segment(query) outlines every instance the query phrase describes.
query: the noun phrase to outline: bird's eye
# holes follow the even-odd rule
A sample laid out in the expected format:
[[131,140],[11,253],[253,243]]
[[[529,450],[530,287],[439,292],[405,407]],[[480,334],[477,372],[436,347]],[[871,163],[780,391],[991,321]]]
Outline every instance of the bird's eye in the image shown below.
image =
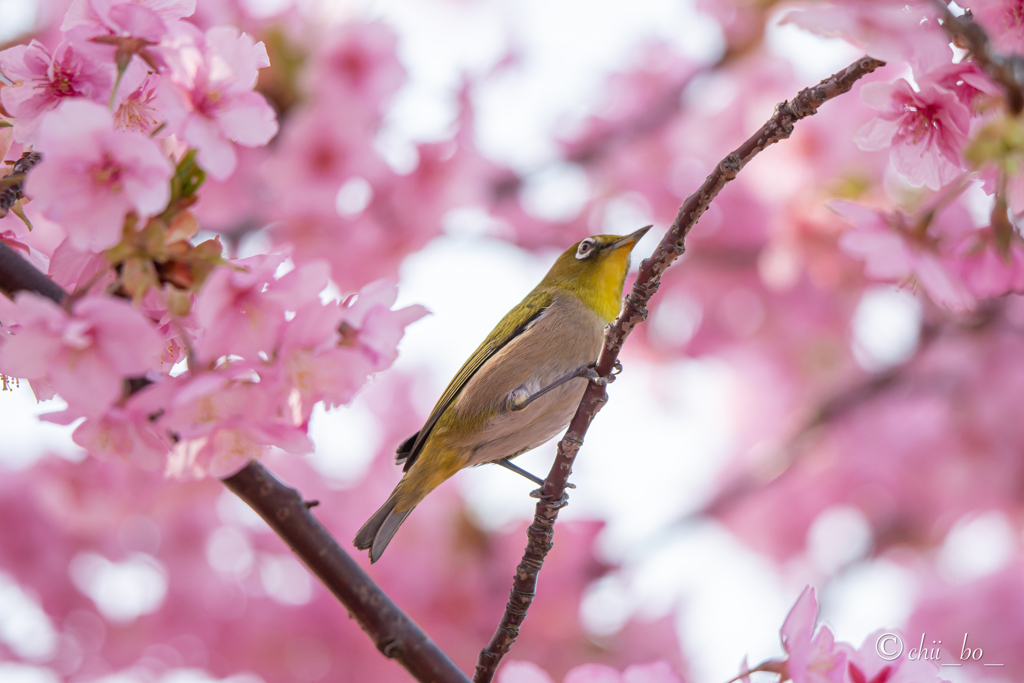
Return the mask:
[[588,257],[592,253],[593,249],[593,242],[589,239],[581,242],[577,250],[576,257],[578,259],[582,259]]

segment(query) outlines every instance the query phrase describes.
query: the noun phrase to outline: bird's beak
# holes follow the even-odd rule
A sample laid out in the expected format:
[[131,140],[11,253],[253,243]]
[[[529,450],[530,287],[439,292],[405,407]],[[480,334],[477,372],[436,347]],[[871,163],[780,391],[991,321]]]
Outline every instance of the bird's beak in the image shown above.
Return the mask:
[[629,247],[630,251],[653,226],[648,225],[630,234],[623,236],[608,245],[610,250],[616,250],[622,247]]

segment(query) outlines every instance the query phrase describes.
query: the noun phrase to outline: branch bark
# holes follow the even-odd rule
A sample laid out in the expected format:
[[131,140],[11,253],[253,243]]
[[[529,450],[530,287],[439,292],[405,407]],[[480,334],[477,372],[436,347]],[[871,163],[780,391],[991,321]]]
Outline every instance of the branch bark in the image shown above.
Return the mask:
[[[596,368],[601,376],[608,377],[623,345],[631,330],[647,318],[647,304],[658,288],[663,273],[685,250],[685,238],[718,193],[751,159],[768,146],[789,137],[796,121],[814,114],[823,103],[850,90],[856,81],[885,64],[881,61],[864,57],[815,86],[801,91],[793,100],[780,103],[767,123],[737,149],[722,160],[697,191],[685,200],[672,224],[653,254],[642,262],[638,274],[616,321],[606,329],[604,343]],[[527,531],[528,541],[522,560],[517,568],[506,609],[490,642],[480,653],[473,683],[490,683],[498,665],[515,640],[535,594],[539,572],[553,543],[553,527],[559,509],[566,505],[565,489],[575,459],[589,426],[607,398],[603,387],[590,383],[563,439],[558,444],[556,458],[540,492],[533,522]]]
[[19,291],[30,291],[50,299],[61,305],[68,295],[59,285],[37,269],[7,244],[0,240],[0,292],[12,300]]

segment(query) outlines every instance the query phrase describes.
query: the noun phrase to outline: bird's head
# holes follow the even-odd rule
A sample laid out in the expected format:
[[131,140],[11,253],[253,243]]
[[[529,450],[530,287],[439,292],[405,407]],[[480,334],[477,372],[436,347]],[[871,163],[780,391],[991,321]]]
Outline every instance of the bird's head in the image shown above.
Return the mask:
[[568,290],[579,297],[608,322],[613,321],[619,311],[625,277],[629,268],[632,249],[652,226],[647,226],[626,236],[612,235],[594,235],[578,242],[561,254],[545,277],[540,286]]

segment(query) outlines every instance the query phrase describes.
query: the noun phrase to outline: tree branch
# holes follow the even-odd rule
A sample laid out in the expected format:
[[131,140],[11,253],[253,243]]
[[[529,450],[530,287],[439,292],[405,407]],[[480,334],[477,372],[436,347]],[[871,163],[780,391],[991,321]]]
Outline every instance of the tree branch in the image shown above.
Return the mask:
[[[385,656],[396,660],[419,681],[442,683],[470,683],[468,679],[442,650],[369,577],[310,512],[299,492],[283,484],[258,462],[251,462],[239,472],[222,480],[225,485],[254,509],[337,598]],[[29,291],[42,295],[61,305],[69,295],[61,287],[23,258],[7,244],[0,242],[0,292],[12,299],[17,292]],[[146,383],[128,380],[136,390]]]
[[254,461],[232,476],[223,479],[223,483],[257,512],[346,608],[385,656],[396,660],[419,681],[468,683],[468,679],[447,656],[386,594],[345,551],[312,514],[298,491],[283,484],[259,463]]
[[0,292],[12,300],[19,291],[30,291],[50,299],[61,305],[68,295],[58,284],[37,269],[7,244],[0,240]]
[[[631,291],[625,298],[619,317],[605,332],[605,341],[596,368],[601,377],[609,375],[625,340],[634,327],[647,318],[647,304],[658,288],[663,273],[685,250],[685,239],[690,230],[720,191],[751,159],[768,146],[789,137],[796,121],[814,114],[823,103],[850,90],[856,81],[885,64],[879,60],[863,57],[845,69],[824,80],[816,86],[801,91],[793,100],[779,104],[766,124],[731,154],[721,161],[697,191],[686,199],[672,224],[653,254],[642,262]],[[592,420],[607,399],[604,388],[592,382],[587,389],[563,439],[558,444],[556,458],[540,492],[533,522],[527,531],[528,541],[522,560],[517,568],[506,609],[491,641],[480,653],[473,683],[490,683],[499,663],[514,642],[536,592],[538,574],[553,543],[553,526],[559,509],[566,504],[565,490],[574,460]]]
[[943,27],[957,45],[970,51],[972,59],[978,63],[986,73],[990,77],[1005,88],[1008,106],[1014,114],[1019,114],[1024,108],[1024,57],[1017,54],[1003,55],[996,51],[984,29],[969,16],[957,17],[949,10],[948,3],[943,0],[933,0],[940,13]]

